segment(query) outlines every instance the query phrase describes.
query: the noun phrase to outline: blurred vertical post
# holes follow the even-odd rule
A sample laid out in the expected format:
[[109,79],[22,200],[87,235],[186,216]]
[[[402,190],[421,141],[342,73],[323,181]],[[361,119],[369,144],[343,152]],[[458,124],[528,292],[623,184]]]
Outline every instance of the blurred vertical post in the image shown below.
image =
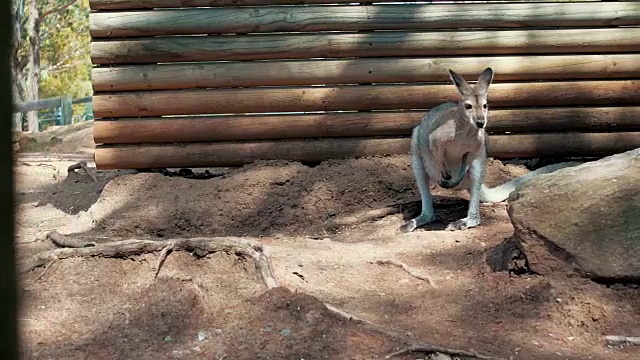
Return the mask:
[[14,207],[12,132],[12,91],[10,70],[11,38],[13,31],[11,13],[12,1],[0,1],[0,139],[0,212],[4,213],[0,218],[0,358],[9,360],[18,359],[17,308],[17,282],[15,264],[14,231]]

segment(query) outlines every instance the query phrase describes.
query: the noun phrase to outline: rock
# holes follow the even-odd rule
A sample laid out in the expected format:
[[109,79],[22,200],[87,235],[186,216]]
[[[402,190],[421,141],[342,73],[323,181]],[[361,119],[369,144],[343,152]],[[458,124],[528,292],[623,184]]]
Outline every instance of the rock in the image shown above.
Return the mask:
[[575,270],[581,276],[606,280],[640,280],[640,148],[533,178],[520,186],[509,198],[508,212],[515,229],[515,236],[525,254],[530,270],[542,274]]

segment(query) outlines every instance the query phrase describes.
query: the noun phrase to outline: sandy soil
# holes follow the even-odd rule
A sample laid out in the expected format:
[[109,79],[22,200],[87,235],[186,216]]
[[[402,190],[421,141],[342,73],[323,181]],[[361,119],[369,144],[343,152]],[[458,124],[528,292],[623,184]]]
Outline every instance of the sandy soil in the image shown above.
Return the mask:
[[[19,314],[25,359],[377,359],[406,345],[422,343],[465,349],[495,356],[519,359],[638,359],[638,347],[609,347],[604,342],[604,334],[640,335],[640,289],[633,285],[603,285],[575,277],[548,277],[492,271],[486,257],[513,232],[504,204],[482,207],[483,225],[460,233],[441,230],[446,223],[465,216],[467,194],[437,190],[436,204],[437,224],[410,234],[397,234],[396,229],[418,210],[408,155],[323,162],[315,168],[288,162],[260,162],[236,169],[208,169],[213,178],[199,179],[148,173],[100,172],[96,183],[80,170],[67,176],[65,168],[76,161],[17,161],[18,239],[19,262],[42,250],[56,248],[43,237],[51,229],[101,241],[135,238],[162,239],[197,236],[246,236],[268,247],[276,276],[283,287],[267,291],[251,261],[221,252],[201,259],[184,252],[170,253],[157,279],[153,277],[159,252],[126,258],[74,258],[57,261],[24,274],[21,280],[22,304]],[[490,185],[528,172],[525,168],[493,161],[487,171]],[[402,212],[341,227],[344,219],[360,219],[357,214],[402,203]],[[374,263],[386,259],[400,260],[435,280],[435,288],[397,268]],[[325,301],[378,326],[382,331],[337,317],[323,306]],[[413,354],[396,359],[427,359],[426,355]]]

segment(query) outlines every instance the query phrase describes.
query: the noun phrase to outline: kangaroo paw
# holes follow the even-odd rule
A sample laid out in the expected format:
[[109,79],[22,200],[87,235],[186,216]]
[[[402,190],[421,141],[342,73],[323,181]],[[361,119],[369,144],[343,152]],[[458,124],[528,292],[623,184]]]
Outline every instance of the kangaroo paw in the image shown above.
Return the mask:
[[435,216],[424,216],[422,215],[409,221],[402,225],[398,230],[402,233],[408,233],[413,231],[417,228],[425,225],[431,222],[435,219]]
[[463,230],[475,227],[479,225],[481,220],[477,219],[473,219],[465,218],[456,221],[449,224],[448,225],[445,230],[452,231],[459,230]]
[[412,232],[417,228],[417,224],[415,220],[416,219],[413,219],[400,226],[398,230],[401,233],[408,233]]

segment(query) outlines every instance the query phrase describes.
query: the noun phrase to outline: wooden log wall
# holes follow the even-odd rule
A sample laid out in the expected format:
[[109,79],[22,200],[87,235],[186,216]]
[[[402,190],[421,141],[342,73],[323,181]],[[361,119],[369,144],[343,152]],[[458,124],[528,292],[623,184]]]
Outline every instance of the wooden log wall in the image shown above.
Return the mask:
[[491,65],[496,74],[490,90],[490,155],[499,158],[550,156],[601,156],[640,147],[640,1],[432,1],[408,4],[393,0],[354,3],[346,0],[90,0],[91,45],[96,164],[99,169],[234,166],[260,159],[284,159],[312,162],[335,158],[408,153],[409,135],[424,113],[439,103],[456,100],[456,92],[447,75],[449,67],[473,82],[484,68]]

